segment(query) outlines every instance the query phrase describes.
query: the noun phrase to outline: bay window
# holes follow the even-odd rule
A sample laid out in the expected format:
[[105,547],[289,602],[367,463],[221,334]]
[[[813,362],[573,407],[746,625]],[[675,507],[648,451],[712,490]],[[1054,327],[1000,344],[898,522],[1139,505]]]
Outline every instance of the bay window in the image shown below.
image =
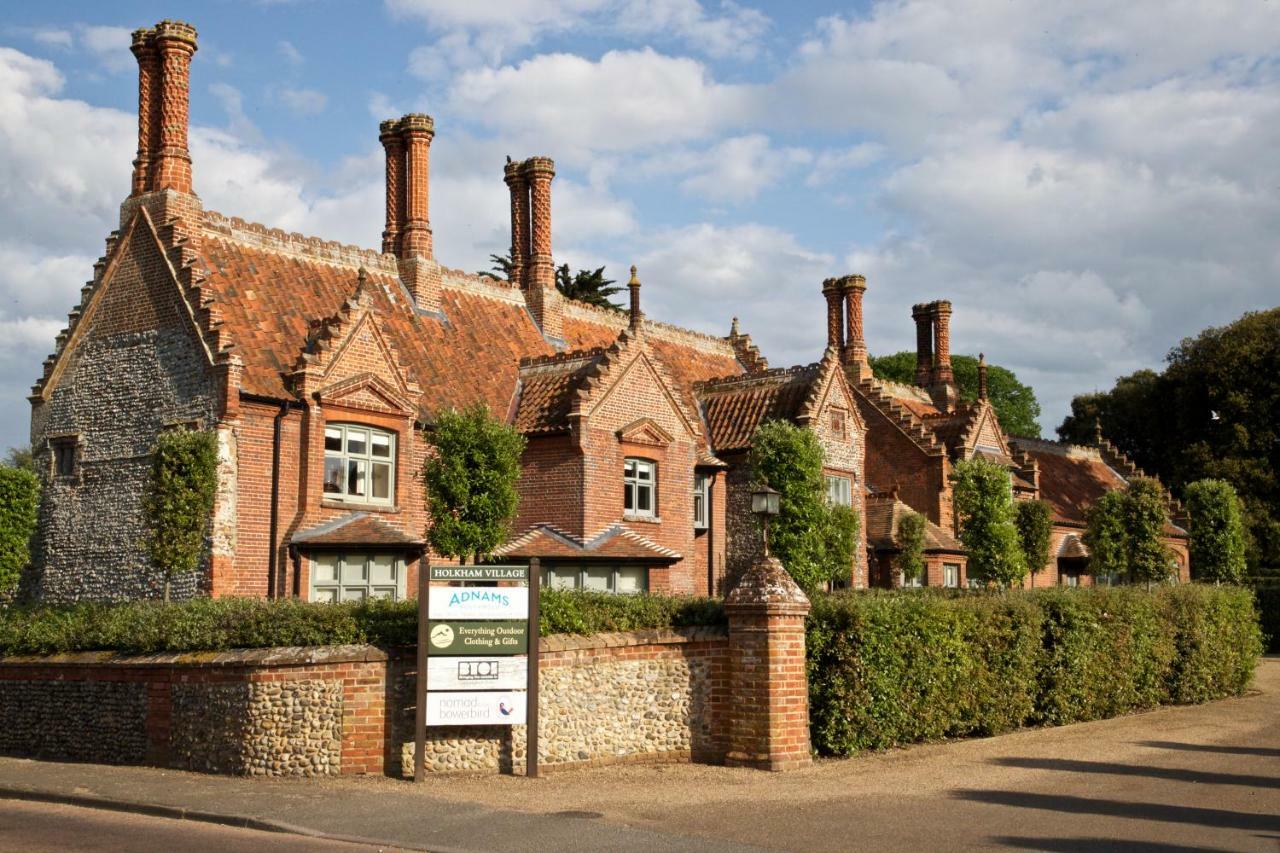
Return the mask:
[[405,562],[398,555],[381,553],[335,552],[315,554],[311,559],[311,601],[331,603],[379,598],[398,600],[405,598]]
[[648,586],[648,570],[643,566],[612,564],[555,564],[542,566],[541,584],[544,588],[557,589],[572,589],[619,594],[634,594],[647,592]]
[[334,424],[325,427],[324,494],[326,499],[375,504],[392,504],[394,495],[395,437],[393,433],[374,428],[342,424]]

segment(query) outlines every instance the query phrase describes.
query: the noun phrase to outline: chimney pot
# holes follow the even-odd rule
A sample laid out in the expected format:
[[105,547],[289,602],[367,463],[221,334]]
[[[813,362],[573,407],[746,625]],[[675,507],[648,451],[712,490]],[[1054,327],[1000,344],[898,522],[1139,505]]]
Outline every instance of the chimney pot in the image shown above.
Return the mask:
[[398,128],[399,121],[393,119],[381,122],[379,126],[379,139],[385,150],[385,228],[383,233],[382,252],[388,254],[400,254],[400,236],[405,214],[404,147]]

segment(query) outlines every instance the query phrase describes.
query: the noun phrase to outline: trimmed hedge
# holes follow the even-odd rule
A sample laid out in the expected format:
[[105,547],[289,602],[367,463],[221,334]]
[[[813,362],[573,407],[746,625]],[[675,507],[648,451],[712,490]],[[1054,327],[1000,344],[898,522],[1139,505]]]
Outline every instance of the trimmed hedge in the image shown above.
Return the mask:
[[820,753],[835,755],[949,737],[992,734],[1031,724],[1060,724],[1104,718],[1169,702],[1199,702],[1241,693],[1247,687],[1262,646],[1251,591],[1239,587],[1182,586],[1147,592],[1136,588],[1017,591],[991,594],[924,592],[846,593],[816,598],[807,629],[812,741]]
[[[418,631],[416,601],[372,601],[353,604],[316,604],[291,599],[199,598],[166,604],[154,601],[81,604],[14,608],[0,613],[0,655],[36,655],[101,650],[133,654],[165,652],[220,651],[236,648],[333,645],[366,642],[384,646],[413,645]],[[596,593],[543,590],[540,629],[543,636],[560,633],[585,634],[653,628],[724,624],[724,609],[718,600],[653,596],[613,596]]]

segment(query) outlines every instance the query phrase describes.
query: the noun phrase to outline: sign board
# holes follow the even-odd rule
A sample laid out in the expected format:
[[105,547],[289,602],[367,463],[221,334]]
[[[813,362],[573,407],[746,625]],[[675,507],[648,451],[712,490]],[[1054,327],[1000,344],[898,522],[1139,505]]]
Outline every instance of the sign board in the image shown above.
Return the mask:
[[528,657],[523,655],[516,656],[438,657],[428,658],[428,691],[471,690],[525,690],[528,671]]
[[450,621],[430,621],[427,630],[427,651],[430,656],[453,655],[522,655],[528,652],[528,622],[523,620],[479,621]]
[[522,692],[477,691],[428,693],[426,708],[426,726],[452,725],[522,725],[526,723],[526,694]]
[[439,581],[487,582],[500,581],[528,582],[529,577],[529,566],[430,566],[430,580]]
[[528,610],[528,589],[523,587],[447,587],[433,589],[429,599],[429,618],[435,620],[463,619],[468,620],[525,620]]

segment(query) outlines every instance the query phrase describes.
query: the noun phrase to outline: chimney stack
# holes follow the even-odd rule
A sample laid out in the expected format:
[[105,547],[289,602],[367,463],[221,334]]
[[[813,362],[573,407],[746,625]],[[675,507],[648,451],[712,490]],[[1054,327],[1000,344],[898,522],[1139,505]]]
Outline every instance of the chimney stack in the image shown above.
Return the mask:
[[932,384],[933,364],[933,353],[932,346],[933,336],[931,306],[926,304],[915,304],[912,309],[912,317],[916,324],[917,338],[917,360],[915,376],[915,385],[922,387],[928,387]]
[[382,253],[399,255],[401,230],[405,215],[403,186],[404,182],[404,146],[399,131],[397,120],[388,120],[380,123],[379,139],[385,150],[385,190],[386,212],[382,246]]
[[432,233],[429,216],[429,165],[430,145],[434,136],[433,118],[424,114],[408,114],[397,120],[384,121],[380,125],[379,138],[384,147],[386,158],[386,228],[383,235],[383,251],[397,255],[400,278],[420,311],[435,314],[441,313],[442,284],[440,267],[434,258]]
[[951,303],[946,300],[938,300],[925,307],[932,319],[935,345],[934,361],[930,387],[930,392],[936,406],[940,411],[949,412],[955,409],[958,398],[950,356],[949,322],[952,311]]
[[155,27],[153,41],[158,58],[159,77],[158,110],[159,125],[158,146],[151,154],[152,190],[170,190],[186,194],[192,194],[192,172],[188,141],[190,78],[190,62],[197,48],[197,34],[195,28],[181,21],[163,20]]
[[155,43],[155,31],[152,27],[133,31],[131,49],[137,60],[139,68],[138,103],[138,148],[132,178],[131,196],[137,196],[150,191],[152,182],[151,173],[152,158],[159,146],[160,76],[159,59]]
[[513,162],[509,156],[504,171],[504,179],[510,191],[511,247],[510,255],[511,261],[510,280],[523,290],[527,288],[530,250],[530,194],[528,182],[523,170],[523,163]]
[[630,269],[631,276],[628,285],[630,300],[630,320],[629,327],[632,332],[639,331],[644,317],[640,305],[640,293],[641,283],[638,278],[636,265],[632,265]]
[[844,329],[842,313],[842,295],[840,291],[840,283],[844,280],[833,278],[826,278],[822,284],[822,293],[826,300],[827,338],[827,348],[840,352],[844,349]]
[[849,275],[839,280],[845,301],[846,325],[846,342],[841,351],[843,364],[857,368],[857,382],[871,375],[864,338],[862,303],[866,287],[865,277],[861,275]]
[[978,399],[985,402],[988,398],[988,370],[984,353],[980,352],[978,364]]
[[[551,239],[551,183],[555,175],[553,159],[545,157],[532,157],[518,164],[508,164],[506,171],[507,181],[512,190],[513,264],[523,241],[527,239],[528,252],[522,254],[523,267],[521,281],[525,294],[526,306],[545,338],[555,342],[563,342],[563,298],[556,288]],[[524,193],[516,171],[528,190],[527,208],[523,207]]]

